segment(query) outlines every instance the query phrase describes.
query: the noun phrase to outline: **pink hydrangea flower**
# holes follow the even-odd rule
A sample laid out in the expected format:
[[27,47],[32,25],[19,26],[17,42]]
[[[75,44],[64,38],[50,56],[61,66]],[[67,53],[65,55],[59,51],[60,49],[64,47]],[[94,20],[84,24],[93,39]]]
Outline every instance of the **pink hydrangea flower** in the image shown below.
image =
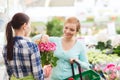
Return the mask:
[[56,44],[52,42],[48,42],[46,43],[40,42],[38,45],[40,51],[43,52],[47,52],[54,51],[56,48]]
[[109,64],[104,68],[104,72],[115,71],[116,70],[115,66],[116,68],[115,64],[111,63]]

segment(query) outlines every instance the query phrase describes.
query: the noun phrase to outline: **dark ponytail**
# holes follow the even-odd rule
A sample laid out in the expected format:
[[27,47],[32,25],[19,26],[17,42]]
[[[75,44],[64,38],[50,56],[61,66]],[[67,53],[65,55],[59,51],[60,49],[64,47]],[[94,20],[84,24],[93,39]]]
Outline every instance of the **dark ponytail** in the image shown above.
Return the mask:
[[14,44],[13,35],[13,31],[11,30],[19,30],[24,23],[28,23],[29,21],[29,16],[25,15],[27,14],[21,13],[17,13],[11,18],[13,19],[9,22],[8,23],[6,29],[6,34],[7,44],[6,49],[7,47],[7,59],[9,60],[13,60],[13,48]]
[[12,60],[13,58],[13,34],[12,29],[11,20],[7,25],[6,29],[6,33],[7,45],[7,58],[8,60]]

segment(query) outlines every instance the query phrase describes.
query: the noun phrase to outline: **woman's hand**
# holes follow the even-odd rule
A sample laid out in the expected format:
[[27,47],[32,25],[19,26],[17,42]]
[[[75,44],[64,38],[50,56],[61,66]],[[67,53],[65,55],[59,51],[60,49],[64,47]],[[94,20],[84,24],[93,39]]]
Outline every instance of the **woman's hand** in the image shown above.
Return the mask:
[[75,58],[71,58],[70,61],[71,64],[75,62],[73,61],[77,61],[79,60]]
[[49,36],[47,35],[42,35],[41,40],[41,42],[48,42],[49,40]]
[[52,69],[52,65],[50,63],[49,65],[45,65],[43,68],[44,74],[45,77],[49,77],[51,73]]
[[45,34],[43,34],[45,35],[41,34],[39,35],[38,35],[32,38],[32,39],[35,43],[39,44],[40,42],[45,43],[49,42],[49,36]]

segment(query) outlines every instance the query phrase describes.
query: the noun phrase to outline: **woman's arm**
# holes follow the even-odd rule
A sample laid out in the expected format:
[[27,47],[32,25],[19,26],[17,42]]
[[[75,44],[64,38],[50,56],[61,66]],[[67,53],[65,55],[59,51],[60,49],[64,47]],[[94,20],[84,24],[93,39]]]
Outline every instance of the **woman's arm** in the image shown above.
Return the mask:
[[37,40],[42,38],[42,34],[37,34],[39,35],[34,35],[36,36],[32,37],[32,41],[35,42]]
[[48,42],[49,40],[49,36],[45,34],[43,35],[44,34],[39,34],[37,35],[32,38],[33,43],[34,42],[39,41],[44,42]]
[[33,75],[35,79],[36,80],[44,80],[44,77],[41,63],[40,55],[37,45],[34,45],[33,47],[33,51],[31,57],[31,61],[32,67]]
[[77,47],[81,49],[79,56],[78,54],[78,59],[73,58],[73,59],[70,59],[70,62],[73,63],[73,60],[76,60],[79,64],[80,62],[81,67],[84,69],[90,69],[90,65],[88,61],[86,53],[86,49],[85,45],[81,44],[83,45],[80,45],[80,47]]
[[78,62],[82,65],[80,66],[84,69],[89,69],[90,67],[90,65],[87,58],[86,48],[84,44],[80,45],[82,46],[81,49],[81,53],[80,51]]
[[90,65],[86,56],[86,54],[82,53],[79,55],[79,57],[78,61],[83,69],[90,69]]

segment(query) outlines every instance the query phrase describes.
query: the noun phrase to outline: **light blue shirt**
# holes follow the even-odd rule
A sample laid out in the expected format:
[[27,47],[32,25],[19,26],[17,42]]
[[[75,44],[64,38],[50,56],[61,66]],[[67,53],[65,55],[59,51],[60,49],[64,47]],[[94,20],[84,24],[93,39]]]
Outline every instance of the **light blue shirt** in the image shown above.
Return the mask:
[[[49,80],[62,80],[71,76],[72,76],[72,72],[70,63],[69,59],[72,58],[80,59],[79,60],[79,62],[82,68],[85,69],[89,69],[89,67],[90,65],[86,56],[86,52],[85,45],[83,45],[83,43],[79,40],[77,40],[75,44],[71,49],[67,51],[63,50],[62,45],[62,37],[50,37],[49,40],[57,44],[55,45],[57,46],[55,52],[54,50],[54,54],[59,60],[57,62],[57,66],[53,68],[51,76],[51,79]],[[74,64],[75,72],[75,74],[78,74],[78,69],[76,65],[77,64]],[[37,37],[41,37],[37,35],[36,39]]]

